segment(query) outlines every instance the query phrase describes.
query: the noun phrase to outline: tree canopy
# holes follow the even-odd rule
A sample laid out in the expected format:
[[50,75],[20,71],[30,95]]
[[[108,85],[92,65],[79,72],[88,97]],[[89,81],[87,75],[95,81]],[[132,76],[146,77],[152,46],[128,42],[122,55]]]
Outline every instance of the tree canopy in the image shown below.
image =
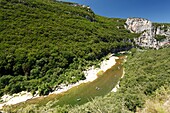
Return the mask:
[[[121,19],[114,19],[102,17],[94,14],[92,10],[86,7],[76,6],[71,5],[71,3],[57,2],[53,0],[1,0],[0,3],[0,80],[1,81],[0,95],[3,95],[5,93],[11,93],[9,94],[17,93],[23,90],[32,91],[40,90],[46,88],[50,90],[56,85],[63,83],[73,83],[81,79],[85,78],[82,72],[88,66],[95,64],[99,60],[110,52],[118,51],[132,46],[131,40],[137,36],[136,34],[132,34],[124,28],[124,24],[125,20]],[[46,94],[46,92],[40,91],[40,94]],[[77,79],[71,79],[73,75]]]

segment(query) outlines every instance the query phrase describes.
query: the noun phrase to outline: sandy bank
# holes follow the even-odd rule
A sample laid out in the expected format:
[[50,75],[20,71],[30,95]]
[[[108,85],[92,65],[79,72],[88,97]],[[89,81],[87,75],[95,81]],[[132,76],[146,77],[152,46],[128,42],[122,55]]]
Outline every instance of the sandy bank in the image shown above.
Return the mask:
[[[58,94],[66,91],[72,88],[73,87],[80,85],[80,84],[95,81],[93,80],[97,79],[97,73],[102,70],[104,71],[104,72],[110,68],[117,63],[116,62],[115,60],[119,58],[111,55],[110,55],[108,59],[109,60],[105,60],[101,62],[100,67],[101,68],[94,68],[94,66],[91,67],[85,71],[84,72],[84,73],[86,77],[86,79],[85,80],[81,80],[78,82],[74,84],[66,85],[62,84],[57,88],[55,88],[57,89],[49,94]],[[0,100],[4,101],[2,102],[4,103],[0,104],[0,108],[1,110],[4,105],[11,105],[26,101],[26,100],[38,97],[39,96],[33,97],[33,95],[29,92],[23,91],[23,92],[16,94],[11,95],[13,96],[7,95],[2,96]]]
[[[117,85],[113,88],[111,92],[117,92],[117,91],[120,87],[119,83],[120,85],[120,81],[118,81]],[[123,78],[125,73],[124,68],[123,71],[123,75],[122,73],[121,80]]]
[[[111,92],[117,92],[117,90],[118,90],[120,86],[119,87],[120,81],[118,81],[117,85],[113,88]],[[121,79],[124,78],[125,73],[125,69],[123,69],[123,73],[121,77]],[[125,56],[124,62],[128,61],[127,60],[127,56]]]
[[114,65],[116,64],[116,59],[117,59],[119,58],[111,55],[110,55],[108,60],[105,60],[101,62],[100,67],[101,68],[96,68],[93,66],[88,69],[85,71],[83,71],[86,77],[86,78],[85,80],[81,80],[78,82],[74,84],[66,85],[62,84],[56,89],[57,90],[49,94],[58,94],[66,91],[70,89],[83,83],[91,82],[95,80],[96,78],[97,80],[97,73],[102,70],[103,72],[104,70],[104,72],[110,68]]
[[11,105],[26,101],[26,100],[34,98],[32,94],[30,92],[22,91],[22,92],[15,94],[11,95],[13,96],[7,95],[5,95],[1,97],[1,99],[3,102],[4,103],[0,104],[0,108],[1,110],[3,106],[6,105]]

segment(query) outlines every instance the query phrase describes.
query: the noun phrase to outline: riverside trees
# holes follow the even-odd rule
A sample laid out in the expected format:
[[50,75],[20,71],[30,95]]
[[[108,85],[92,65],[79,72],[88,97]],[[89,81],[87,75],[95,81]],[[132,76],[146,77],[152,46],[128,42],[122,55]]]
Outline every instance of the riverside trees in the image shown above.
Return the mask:
[[[67,4],[60,2],[56,2],[52,0],[5,0],[1,0],[0,3],[0,82],[0,95],[3,95],[5,93],[11,93],[9,94],[17,93],[23,90],[33,91],[39,90],[40,94],[47,94],[55,85],[63,83],[73,83],[81,79],[85,78],[82,72],[86,67],[92,65],[110,52],[114,51],[117,49],[125,48],[131,46],[132,44],[125,40],[133,39],[137,34],[132,34],[123,28],[124,20],[118,19],[111,19],[102,17],[95,15],[92,11],[82,7],[74,7],[67,3]],[[44,89],[49,90],[44,92]],[[117,26],[120,26],[118,30]]]

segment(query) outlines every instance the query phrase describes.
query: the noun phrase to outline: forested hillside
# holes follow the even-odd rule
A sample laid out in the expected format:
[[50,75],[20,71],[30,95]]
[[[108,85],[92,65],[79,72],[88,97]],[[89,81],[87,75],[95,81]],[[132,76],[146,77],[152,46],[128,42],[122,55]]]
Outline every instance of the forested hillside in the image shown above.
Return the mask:
[[[147,109],[145,112],[143,109],[143,113],[168,113],[168,105],[164,107],[162,106],[169,100],[170,92],[169,93],[170,85],[170,52],[170,48],[166,48],[159,50],[135,51],[135,49],[133,49],[132,54],[128,56],[127,61],[124,66],[125,68],[125,75],[123,79],[121,80],[120,84],[120,88],[117,93],[112,93],[109,95],[103,98],[98,98],[93,101],[82,106],[79,106],[72,109],[73,113],[77,113],[82,110],[82,113],[86,113],[88,111],[92,113],[95,112],[104,112],[121,113],[140,112],[139,108],[143,108],[145,106]],[[148,99],[150,103],[145,105],[145,103]],[[148,106],[151,108],[147,108]]]
[[38,91],[40,95],[48,94],[56,86],[62,83],[68,84],[69,83],[73,83],[81,79],[85,79],[85,75],[81,72],[88,67],[95,64],[103,57],[109,53],[121,50],[130,48],[133,44],[131,42],[133,38],[137,37],[137,34],[132,34],[128,31],[124,29],[124,24],[125,20],[121,19],[112,19],[99,16],[94,14],[92,10],[85,7],[78,6],[74,6],[70,3],[57,2],[53,0],[0,0],[0,96],[7,93],[11,94],[20,92],[24,90],[33,92]]
[[[124,65],[125,69],[125,73],[124,77],[120,82],[120,87],[117,92],[113,93],[113,92],[103,97],[97,97],[91,102],[89,102],[83,105],[77,106],[71,106],[67,105],[62,107],[57,106],[53,107],[54,101],[49,102],[47,105],[39,107],[39,105],[28,105],[27,107],[18,109],[15,111],[22,112],[44,112],[67,113],[132,113],[136,112],[141,113],[169,113],[170,109],[169,110],[170,104],[170,68],[170,48],[163,48],[165,49],[155,50],[144,50],[144,51],[133,49],[131,54],[128,55],[127,61]],[[10,111],[10,107],[5,109],[9,111]],[[58,101],[57,99],[56,102]]]

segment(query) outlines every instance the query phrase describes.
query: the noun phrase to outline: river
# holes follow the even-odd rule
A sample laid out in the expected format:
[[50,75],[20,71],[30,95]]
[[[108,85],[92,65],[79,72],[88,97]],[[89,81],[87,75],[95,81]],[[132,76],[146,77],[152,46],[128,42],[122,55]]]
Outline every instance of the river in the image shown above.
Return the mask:
[[38,106],[42,106],[47,104],[49,101],[53,102],[53,106],[51,107],[54,107],[58,105],[62,106],[65,105],[72,105],[72,106],[76,105],[80,105],[92,100],[93,99],[97,96],[103,96],[107,94],[112,91],[112,90],[117,84],[120,80],[123,74],[123,66],[122,64],[124,60],[124,57],[119,57],[119,59],[116,59],[116,64],[109,69],[104,72],[103,74],[99,75],[97,79],[91,82],[85,83],[79,85],[74,87],[67,91],[59,94],[52,94],[45,97],[41,97],[33,99],[28,100],[25,102],[14,105],[11,106],[11,107],[16,109],[25,107],[31,104],[37,104]]

